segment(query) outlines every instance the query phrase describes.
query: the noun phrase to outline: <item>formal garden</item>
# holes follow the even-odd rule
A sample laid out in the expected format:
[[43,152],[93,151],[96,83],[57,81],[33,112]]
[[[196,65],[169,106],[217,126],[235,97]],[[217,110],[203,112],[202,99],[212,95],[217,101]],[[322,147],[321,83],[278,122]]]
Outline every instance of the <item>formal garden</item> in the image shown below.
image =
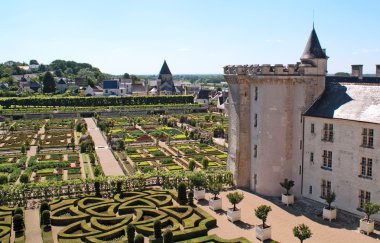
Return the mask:
[[27,158],[25,155],[15,154],[8,154],[4,155],[0,155],[0,184],[15,183],[19,178],[23,169],[25,168],[26,164]]

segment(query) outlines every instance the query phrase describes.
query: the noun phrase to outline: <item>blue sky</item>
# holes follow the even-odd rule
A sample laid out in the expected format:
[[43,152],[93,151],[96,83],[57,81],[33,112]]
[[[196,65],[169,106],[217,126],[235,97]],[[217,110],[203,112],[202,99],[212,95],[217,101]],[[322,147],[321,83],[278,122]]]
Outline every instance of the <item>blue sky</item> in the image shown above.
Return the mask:
[[35,59],[45,64],[57,59],[71,60],[90,63],[105,72],[116,74],[127,72],[135,74],[157,74],[165,58],[174,74],[193,73],[222,73],[222,66],[229,64],[285,64],[298,62],[312,28],[313,8],[315,13],[315,25],[322,47],[327,49],[329,60],[329,72],[345,71],[349,73],[351,64],[364,64],[365,73],[375,73],[375,64],[380,64],[380,12],[380,0],[349,1],[345,0],[293,0],[289,1],[219,0],[89,0],[0,0],[0,24],[2,34],[0,40],[0,63],[8,60],[25,61]]

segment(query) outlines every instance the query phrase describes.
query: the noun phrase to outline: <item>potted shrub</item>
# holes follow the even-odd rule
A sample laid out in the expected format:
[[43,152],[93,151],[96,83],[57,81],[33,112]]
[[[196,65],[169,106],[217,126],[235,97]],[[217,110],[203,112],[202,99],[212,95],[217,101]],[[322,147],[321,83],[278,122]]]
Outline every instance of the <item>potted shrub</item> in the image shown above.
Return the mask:
[[334,202],[336,197],[336,194],[333,192],[329,193],[328,193],[325,199],[325,200],[328,205],[328,206],[323,208],[323,219],[327,219],[331,221],[331,220],[336,219],[337,213],[337,212],[336,208],[331,206],[332,202]]
[[312,233],[308,226],[304,224],[302,224],[295,226],[293,229],[293,235],[300,240],[301,243],[303,243],[303,241],[311,237],[312,235]]
[[208,189],[213,196],[210,198],[209,203],[209,208],[215,211],[218,210],[222,209],[222,199],[218,197],[218,196],[222,189],[222,184],[216,181],[210,184]]
[[242,193],[236,192],[232,192],[227,194],[227,197],[229,201],[233,206],[233,208],[229,208],[227,212],[227,219],[233,222],[237,221],[241,219],[241,210],[236,208],[236,205],[240,203],[244,198],[244,194]]
[[364,232],[368,235],[374,231],[374,220],[370,219],[370,216],[374,214],[377,214],[380,210],[380,205],[375,204],[370,202],[366,202],[364,205],[364,211],[366,215],[366,217],[360,220],[360,231]]
[[262,225],[257,225],[256,230],[256,238],[260,239],[262,241],[269,239],[271,239],[271,226],[265,224],[266,221],[269,213],[271,211],[271,207],[266,205],[262,205],[255,209],[255,213],[256,217],[262,220]]
[[294,181],[292,180],[288,180],[287,178],[282,182],[280,183],[281,187],[283,187],[286,191],[286,193],[284,194],[282,194],[282,203],[286,204],[288,207],[289,203],[290,205],[294,203],[294,196],[290,194],[290,191],[293,186],[294,186]]
[[205,199],[205,191],[206,179],[204,175],[200,173],[195,173],[191,176],[190,181],[193,188],[194,186],[194,198],[198,200]]

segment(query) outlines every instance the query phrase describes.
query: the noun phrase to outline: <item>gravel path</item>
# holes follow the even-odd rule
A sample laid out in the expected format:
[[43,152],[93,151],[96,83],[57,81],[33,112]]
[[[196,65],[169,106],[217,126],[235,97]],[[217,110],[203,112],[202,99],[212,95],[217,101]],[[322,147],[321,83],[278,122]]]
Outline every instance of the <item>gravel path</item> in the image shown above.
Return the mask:
[[26,224],[25,235],[26,239],[25,242],[28,243],[35,243],[42,242],[41,231],[39,223],[39,212],[38,208],[33,210],[26,210],[25,213],[25,226]]
[[99,158],[99,162],[106,177],[107,176],[119,176],[124,175],[124,174],[117,161],[111,151],[108,147],[107,141],[105,139],[102,135],[100,130],[99,129],[96,125],[92,118],[85,118],[85,120],[87,124],[88,131],[92,138],[95,144],[95,151]]

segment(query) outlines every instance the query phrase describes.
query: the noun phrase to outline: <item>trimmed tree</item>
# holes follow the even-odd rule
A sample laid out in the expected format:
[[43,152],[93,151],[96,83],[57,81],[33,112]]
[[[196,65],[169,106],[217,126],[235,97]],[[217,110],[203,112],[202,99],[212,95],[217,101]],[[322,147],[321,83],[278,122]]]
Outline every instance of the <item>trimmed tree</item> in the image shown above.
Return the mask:
[[303,224],[302,224],[295,226],[293,229],[293,235],[300,240],[301,243],[303,243],[303,241],[311,237],[312,235],[312,233],[310,229],[307,225]]
[[43,201],[40,206],[40,208],[39,212],[41,216],[43,211],[44,212],[46,210],[50,210],[50,207],[48,203],[49,202]]
[[187,201],[186,190],[187,190],[186,185],[185,183],[181,182],[178,186],[178,203],[181,205],[186,205]]
[[188,205],[190,206],[194,206],[194,193],[191,189],[188,194]]
[[21,207],[17,207],[14,212],[14,215],[17,215],[18,214],[23,216],[24,212],[22,208]]
[[135,237],[133,242],[136,243],[144,243],[144,239],[143,235],[139,234],[138,233]]
[[128,242],[134,242],[135,234],[135,226],[131,224],[128,224],[127,229],[127,236]]
[[265,228],[268,226],[265,223],[267,219],[269,212],[272,211],[271,207],[266,205],[262,205],[255,209],[255,213],[256,217],[262,220],[263,225],[262,223],[263,228]]
[[366,215],[366,216],[365,220],[369,222],[370,222],[370,216],[374,214],[377,214],[380,210],[380,205],[374,204],[376,203],[367,202],[364,204],[364,208],[363,208]]
[[190,171],[194,171],[195,167],[195,161],[192,159],[190,159],[188,167]]
[[203,158],[202,163],[203,169],[206,169],[204,170],[208,169],[209,164],[209,160],[207,158]]
[[56,84],[53,76],[50,72],[46,72],[43,77],[43,93],[53,93],[55,92],[55,88]]
[[210,192],[210,193],[214,195],[213,198],[215,200],[219,199],[218,198],[218,194],[219,195],[223,187],[222,184],[216,181],[215,181],[211,183],[210,184],[208,189]]
[[13,230],[17,233],[15,234],[21,235],[23,233],[24,229],[24,220],[22,215],[18,214],[16,214],[15,216],[14,214],[13,221]]
[[154,220],[154,237],[157,239],[162,237],[162,225],[160,220],[156,220],[155,222]]
[[51,229],[50,223],[51,224],[50,212],[49,210],[45,210],[42,212],[41,219],[41,224],[44,225],[45,225],[44,230],[46,231],[50,231]]
[[240,203],[244,198],[244,194],[242,193],[236,192],[232,192],[227,194],[227,197],[229,201],[233,206],[233,211],[237,211],[236,205]]
[[166,243],[172,243],[173,241],[173,234],[171,230],[170,229],[166,229],[163,234],[163,242]]
[[98,197],[102,197],[100,191],[100,182],[96,181],[94,184],[95,190],[95,196]]

